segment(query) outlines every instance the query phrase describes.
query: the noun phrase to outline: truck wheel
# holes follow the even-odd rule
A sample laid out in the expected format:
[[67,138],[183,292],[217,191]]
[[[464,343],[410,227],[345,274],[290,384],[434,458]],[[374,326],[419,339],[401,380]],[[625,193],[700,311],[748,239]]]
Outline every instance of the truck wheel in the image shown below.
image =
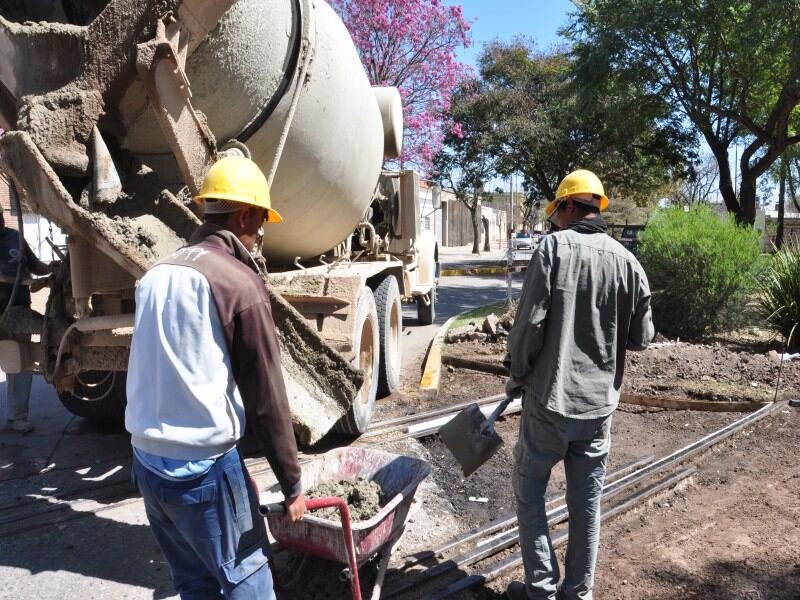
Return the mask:
[[349,411],[335,426],[336,431],[349,435],[360,435],[366,431],[371,420],[378,386],[379,360],[379,324],[374,295],[370,288],[365,287],[360,294],[357,305],[353,342],[354,354],[353,365],[365,371],[365,380]]
[[419,323],[425,325],[429,325],[434,323],[436,316],[435,306],[436,304],[436,287],[434,284],[429,294],[429,303],[427,306],[421,296],[416,299],[418,319]]
[[402,333],[402,310],[401,299],[397,279],[391,274],[382,279],[374,289],[379,327],[380,351],[380,364],[378,372],[378,393],[381,397],[391,394],[399,385],[401,365]]
[[88,371],[79,374],[76,378],[73,390],[60,393],[59,398],[64,406],[74,415],[91,419],[111,421],[122,423],[124,419],[126,403],[126,371]]

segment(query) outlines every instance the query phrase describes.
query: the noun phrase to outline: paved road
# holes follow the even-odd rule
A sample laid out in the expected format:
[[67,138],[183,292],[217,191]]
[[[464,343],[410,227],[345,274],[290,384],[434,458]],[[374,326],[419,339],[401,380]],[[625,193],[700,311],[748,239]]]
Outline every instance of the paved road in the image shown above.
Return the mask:
[[[31,417],[38,429],[28,437],[0,430],[0,582],[0,599],[37,598],[44,600],[67,598],[127,598],[135,600],[173,598],[168,571],[149,530],[141,501],[132,494],[128,481],[130,450],[128,435],[119,428],[100,428],[85,420],[73,417],[62,407],[51,386],[37,376],[32,395]],[[429,326],[417,325],[415,305],[404,307],[404,386],[414,386],[418,380],[420,364],[429,343],[441,323],[451,316],[468,309],[503,300],[506,292],[503,276],[442,278],[436,324]],[[53,506],[53,497],[71,501],[68,505]],[[3,392],[0,419],[5,415],[5,396]]]
[[[452,316],[473,308],[504,301],[507,296],[507,288],[504,276],[466,276],[441,278],[439,289],[436,321],[433,325],[425,326],[418,323],[416,317],[416,306],[411,304],[404,306],[404,331],[402,388],[407,391],[413,388],[419,382],[421,365],[430,342],[441,325]],[[520,293],[522,281],[522,274],[514,274],[512,294],[516,297]]]

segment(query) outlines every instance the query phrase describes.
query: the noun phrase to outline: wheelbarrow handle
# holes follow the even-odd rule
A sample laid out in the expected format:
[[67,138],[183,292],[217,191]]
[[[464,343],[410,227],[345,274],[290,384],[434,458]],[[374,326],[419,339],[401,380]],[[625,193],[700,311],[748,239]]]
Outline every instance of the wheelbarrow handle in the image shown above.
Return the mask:
[[259,507],[259,511],[262,516],[281,515],[285,515],[287,510],[285,503],[282,502],[278,503],[261,504]]
[[[313,510],[331,507],[335,507],[339,509],[344,540],[348,555],[348,560],[352,579],[351,586],[353,600],[361,600],[360,585],[355,547],[352,531],[349,507],[344,499],[336,497],[325,497],[305,500],[306,510]],[[285,503],[277,503],[263,504],[259,505],[259,511],[263,516],[272,515],[282,515],[286,513]]]
[[508,406],[514,399],[513,397],[509,395],[505,399],[501,401],[495,409],[481,426],[481,431],[486,431],[493,428],[495,420],[499,418]]
[[[305,499],[306,510],[315,510],[332,507],[337,507],[344,512],[348,520],[350,519],[349,508],[343,499],[335,497],[322,497],[324,498]],[[262,504],[259,507],[259,511],[262,516],[273,515],[285,515],[287,511],[285,502]]]

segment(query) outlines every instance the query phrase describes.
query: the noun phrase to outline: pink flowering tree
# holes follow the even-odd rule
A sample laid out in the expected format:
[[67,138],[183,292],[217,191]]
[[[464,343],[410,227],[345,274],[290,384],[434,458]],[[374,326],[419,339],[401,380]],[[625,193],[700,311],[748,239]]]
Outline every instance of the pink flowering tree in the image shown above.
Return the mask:
[[401,164],[413,164],[426,175],[430,174],[433,160],[443,144],[445,120],[450,107],[451,95],[457,85],[470,73],[470,67],[456,60],[456,50],[470,46],[470,22],[464,18],[461,6],[447,6],[440,0],[331,0],[332,5],[346,25],[354,41],[371,83],[376,86],[396,86],[403,98],[405,134]]

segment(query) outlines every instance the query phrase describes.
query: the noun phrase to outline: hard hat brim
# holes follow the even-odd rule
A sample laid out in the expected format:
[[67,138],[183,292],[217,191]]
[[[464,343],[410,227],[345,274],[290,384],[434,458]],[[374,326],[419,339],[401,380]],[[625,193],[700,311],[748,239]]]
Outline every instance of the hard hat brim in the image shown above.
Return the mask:
[[267,217],[264,223],[275,224],[283,222],[283,218],[278,211],[274,210],[276,209],[269,208],[267,213]]
[[271,224],[275,224],[283,222],[283,218],[278,211],[270,207],[266,207],[260,204],[244,201],[240,196],[235,194],[213,193],[195,195],[194,200],[201,205],[205,199],[224,200],[240,203],[245,207],[261,208],[267,210],[267,217],[264,222]]
[[[552,215],[559,203],[563,202],[568,200],[572,195],[570,196],[565,196],[556,199],[552,201],[546,206],[545,211],[548,217]],[[608,198],[605,195],[600,197],[599,208],[600,212],[605,211],[608,206],[609,202]]]

